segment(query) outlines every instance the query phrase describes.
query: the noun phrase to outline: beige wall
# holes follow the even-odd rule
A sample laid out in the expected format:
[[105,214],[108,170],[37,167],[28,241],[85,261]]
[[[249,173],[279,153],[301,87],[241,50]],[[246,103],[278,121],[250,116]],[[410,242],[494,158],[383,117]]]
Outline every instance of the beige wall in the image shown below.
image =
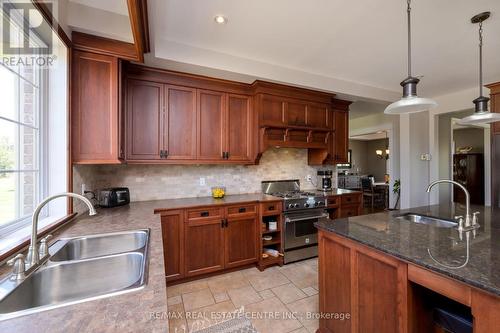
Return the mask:
[[455,129],[453,134],[453,138],[455,142],[455,153],[456,149],[465,147],[470,146],[473,148],[470,152],[480,153],[484,153],[484,129],[478,128],[468,128],[464,129]]
[[[227,194],[255,193],[261,191],[261,181],[266,180],[300,179],[302,189],[311,189],[315,187],[304,179],[308,175],[312,175],[315,182],[316,172],[320,167],[311,167],[307,165],[307,149],[290,149],[282,148],[280,149],[270,149],[264,152],[259,165],[250,166],[198,165],[131,165],[101,166],[79,165],[74,167],[74,192],[81,193],[81,184],[86,183],[87,189],[93,190],[106,187],[124,186],[129,187],[132,201],[143,201],[161,199],[209,196],[211,186],[222,185],[226,187]],[[199,186],[199,177],[204,177],[206,181],[206,186]],[[80,212],[85,210],[83,206],[78,203],[75,209]],[[327,169],[333,169],[332,165]]]

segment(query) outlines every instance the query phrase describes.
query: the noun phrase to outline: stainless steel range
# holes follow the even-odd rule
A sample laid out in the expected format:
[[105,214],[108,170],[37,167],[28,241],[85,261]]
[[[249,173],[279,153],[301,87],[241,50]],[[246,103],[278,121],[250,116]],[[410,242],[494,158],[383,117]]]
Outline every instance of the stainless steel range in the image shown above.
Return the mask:
[[317,230],[314,226],[315,222],[324,217],[328,217],[326,210],[326,198],[319,194],[312,192],[300,191],[300,180],[284,180],[280,181],[262,181],[262,188],[263,193],[283,198],[284,236],[284,264],[317,256],[318,248]]

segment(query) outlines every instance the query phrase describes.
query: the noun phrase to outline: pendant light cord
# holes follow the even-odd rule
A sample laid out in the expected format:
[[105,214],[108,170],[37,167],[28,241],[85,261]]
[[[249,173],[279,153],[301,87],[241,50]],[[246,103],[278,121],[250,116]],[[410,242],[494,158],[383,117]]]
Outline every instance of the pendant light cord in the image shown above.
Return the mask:
[[482,57],[483,35],[483,29],[482,27],[483,21],[479,22],[479,70],[479,96],[483,96],[483,70]]
[[408,38],[408,77],[411,77],[411,14],[411,0],[407,0],[407,18]]

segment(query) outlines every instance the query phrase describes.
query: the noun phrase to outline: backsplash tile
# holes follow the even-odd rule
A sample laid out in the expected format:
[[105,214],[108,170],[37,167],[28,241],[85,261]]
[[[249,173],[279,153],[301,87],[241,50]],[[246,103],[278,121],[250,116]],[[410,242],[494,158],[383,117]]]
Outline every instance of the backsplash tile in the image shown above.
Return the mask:
[[[312,175],[315,182],[316,178],[316,170],[326,168],[307,166],[307,149],[277,148],[265,150],[258,165],[245,166],[239,165],[78,165],[74,166],[73,188],[76,193],[81,193],[81,184],[85,183],[88,189],[96,190],[101,188],[122,186],[130,188],[131,201],[140,201],[207,196],[211,195],[210,190],[212,186],[220,185],[225,186],[227,195],[233,194],[254,193],[261,191],[261,181],[268,180],[300,179],[302,189],[314,189],[313,185],[305,180],[305,175]],[[85,206],[75,201],[75,210],[79,212],[85,211]],[[199,186],[199,177],[205,177],[206,186]],[[336,184],[336,172],[334,172],[334,184]],[[332,165],[327,169],[335,169]]]

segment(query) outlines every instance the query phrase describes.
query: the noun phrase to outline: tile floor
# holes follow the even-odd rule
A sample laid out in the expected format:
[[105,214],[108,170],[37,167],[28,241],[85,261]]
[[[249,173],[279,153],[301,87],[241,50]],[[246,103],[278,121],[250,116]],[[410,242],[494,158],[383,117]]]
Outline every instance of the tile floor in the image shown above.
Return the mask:
[[234,311],[243,309],[244,313],[252,322],[259,333],[314,332],[318,329],[318,320],[310,318],[309,314],[318,313],[318,268],[317,259],[310,259],[280,267],[272,267],[260,272],[256,267],[172,286],[167,288],[169,319],[169,329],[171,333],[183,333],[209,326],[213,323],[220,321],[223,316]]

